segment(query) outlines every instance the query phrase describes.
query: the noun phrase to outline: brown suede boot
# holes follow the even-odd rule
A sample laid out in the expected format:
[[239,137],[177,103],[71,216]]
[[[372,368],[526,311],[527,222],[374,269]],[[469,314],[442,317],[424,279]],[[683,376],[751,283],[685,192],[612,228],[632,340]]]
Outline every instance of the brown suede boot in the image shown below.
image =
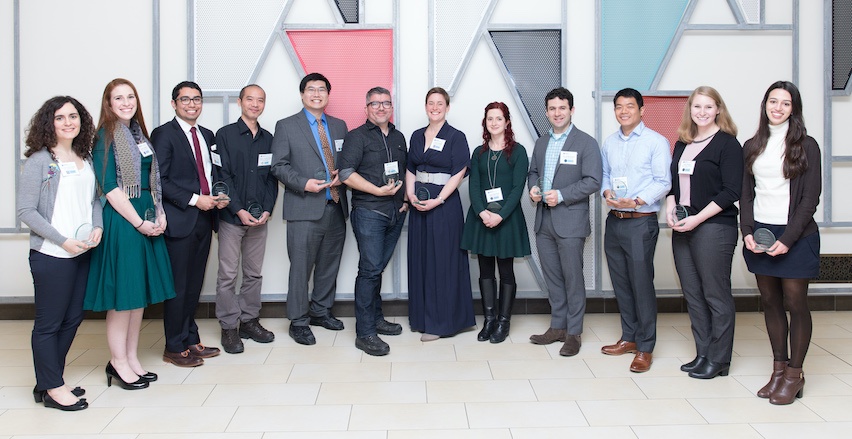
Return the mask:
[[805,381],[803,375],[802,368],[792,368],[788,366],[785,368],[783,376],[777,389],[770,395],[770,403],[776,405],[784,405],[791,404],[797,398],[801,398]]
[[757,396],[761,398],[769,398],[777,388],[782,379],[784,371],[788,361],[773,361],[773,372],[768,383],[757,392]]

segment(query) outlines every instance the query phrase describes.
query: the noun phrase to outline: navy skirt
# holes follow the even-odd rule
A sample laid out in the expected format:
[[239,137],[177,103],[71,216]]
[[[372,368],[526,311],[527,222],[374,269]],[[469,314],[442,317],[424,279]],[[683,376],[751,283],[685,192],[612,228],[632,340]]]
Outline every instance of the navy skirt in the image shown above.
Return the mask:
[[[743,255],[749,271],[755,274],[775,277],[793,279],[797,278],[806,279],[817,278],[819,273],[820,238],[818,230],[796,241],[786,254],[778,256],[771,256],[765,253],[754,253],[743,246]],[[787,225],[772,225],[755,222],[754,230],[763,227],[769,229],[777,237],[781,237]]]

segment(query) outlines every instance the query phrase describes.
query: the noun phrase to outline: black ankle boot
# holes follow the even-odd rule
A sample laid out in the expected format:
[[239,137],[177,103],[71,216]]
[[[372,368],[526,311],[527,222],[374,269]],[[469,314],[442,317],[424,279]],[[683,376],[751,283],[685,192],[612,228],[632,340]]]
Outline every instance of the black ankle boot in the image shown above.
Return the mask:
[[501,284],[499,302],[500,303],[499,316],[497,320],[497,326],[495,330],[491,335],[490,340],[491,343],[501,343],[507,338],[510,328],[510,321],[514,302],[516,295],[516,284]]
[[478,333],[477,340],[483,342],[489,340],[497,325],[496,316],[496,301],[497,287],[495,278],[488,279],[479,279],[479,283],[481,295],[481,300],[484,317],[484,322],[482,330]]

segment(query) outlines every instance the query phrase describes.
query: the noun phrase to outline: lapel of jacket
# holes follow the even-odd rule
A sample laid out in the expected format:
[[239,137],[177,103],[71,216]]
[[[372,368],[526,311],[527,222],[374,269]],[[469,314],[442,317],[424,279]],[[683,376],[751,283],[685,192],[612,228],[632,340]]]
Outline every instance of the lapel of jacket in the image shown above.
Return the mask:
[[[576,125],[571,130],[571,132],[567,135],[562,147],[560,151],[569,151],[573,143],[574,138],[576,134]],[[554,174],[554,181],[558,173],[562,170],[562,166],[560,163],[560,158],[558,158]]]
[[319,150],[319,145],[317,145],[316,141],[311,128],[310,123],[305,113],[304,109],[299,113],[301,121],[298,125],[307,142],[307,144],[311,146],[312,151],[322,160]]

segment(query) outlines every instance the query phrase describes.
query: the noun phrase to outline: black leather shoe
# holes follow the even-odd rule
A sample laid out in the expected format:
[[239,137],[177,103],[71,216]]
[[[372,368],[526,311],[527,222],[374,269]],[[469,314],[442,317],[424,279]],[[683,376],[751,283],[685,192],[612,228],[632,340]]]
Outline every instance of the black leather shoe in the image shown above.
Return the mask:
[[[34,402],[38,403],[42,403],[46,392],[45,390],[40,391],[34,386],[33,391]],[[78,386],[71,390],[71,392],[75,397],[80,397],[86,394],[86,390]]]
[[377,334],[364,337],[356,337],[355,344],[356,348],[357,348],[372,356],[381,356],[389,354],[390,349],[389,345],[379,338]]
[[244,347],[238,329],[221,329],[221,344],[226,353],[232,354],[236,354],[244,352]]
[[243,339],[251,339],[259,343],[268,343],[274,341],[274,333],[268,330],[261,325],[258,318],[256,318],[248,321],[241,322],[239,330],[239,337]]
[[298,343],[304,345],[312,345],[316,344],[316,340],[309,326],[295,326],[291,323],[288,331],[291,338]]
[[717,376],[727,376],[729,372],[730,363],[716,363],[708,360],[702,365],[701,369],[697,367],[688,373],[690,377],[700,379],[711,379]]
[[[140,377],[134,382],[129,383],[123,380],[110,362],[108,362],[105,369],[108,387],[110,387],[114,378],[120,387],[126,390],[136,390],[149,387],[149,382]],[[45,405],[47,402],[47,397],[50,395],[46,395],[45,400]]]
[[326,329],[336,331],[343,330],[344,326],[343,322],[336,318],[330,313],[325,316],[319,317],[311,317],[309,323],[313,326],[321,326]]
[[704,367],[704,363],[707,361],[706,357],[700,356],[696,356],[696,358],[691,361],[680,366],[680,370],[684,372],[690,372],[697,368],[699,369]]
[[49,394],[45,393],[43,401],[45,407],[51,408],[55,408],[64,411],[77,411],[86,409],[89,406],[87,401],[83,399],[78,400],[75,404],[69,405],[62,405],[55,401]]
[[391,336],[398,335],[402,334],[402,325],[396,323],[392,323],[384,319],[382,319],[376,322],[376,331],[378,334]]
[[151,372],[147,372],[139,377],[149,382],[153,382],[158,380],[158,375],[155,373]]

